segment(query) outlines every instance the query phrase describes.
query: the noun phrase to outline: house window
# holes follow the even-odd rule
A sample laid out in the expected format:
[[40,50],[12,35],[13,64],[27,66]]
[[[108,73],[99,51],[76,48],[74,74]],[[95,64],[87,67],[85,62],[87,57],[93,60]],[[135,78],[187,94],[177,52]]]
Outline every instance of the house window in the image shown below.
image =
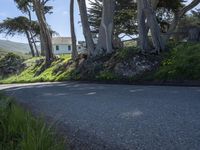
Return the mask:
[[56,46],[56,50],[58,51],[59,50],[59,46],[57,44]]
[[69,44],[68,48],[68,51],[71,51],[71,46]]

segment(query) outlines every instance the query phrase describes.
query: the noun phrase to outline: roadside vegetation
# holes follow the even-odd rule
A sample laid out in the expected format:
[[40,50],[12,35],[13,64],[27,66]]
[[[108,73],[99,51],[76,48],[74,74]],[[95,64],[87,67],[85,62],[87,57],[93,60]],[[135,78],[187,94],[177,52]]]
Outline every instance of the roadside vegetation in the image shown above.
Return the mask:
[[183,43],[185,44],[181,44],[172,49],[169,53],[165,60],[163,61],[160,67],[156,73],[156,78],[163,80],[179,80],[177,81],[186,80],[200,80],[200,45],[198,42],[197,44],[191,43]]
[[[65,70],[64,66],[67,64],[71,57],[70,55],[64,55],[56,58],[54,62],[47,68],[45,66],[44,57],[37,57],[26,60],[23,63],[24,67],[23,71],[18,72],[18,73],[11,74],[6,77],[1,81],[0,82],[3,83],[16,83],[39,82],[56,81],[65,80],[65,76],[67,79],[67,76],[70,72],[70,70]],[[56,72],[57,70],[57,74]]]
[[3,150],[64,150],[64,140],[58,138],[55,134],[51,127],[48,127],[46,123],[41,119],[37,119],[35,118],[28,112],[23,109],[13,101],[13,99],[4,95],[4,94],[0,93],[0,149]]
[[37,57],[30,59],[26,60],[22,63],[24,67],[23,71],[18,71],[3,78],[0,83],[19,83],[42,82],[46,82],[74,80],[107,81],[114,81],[121,82],[126,81],[130,82],[139,81],[146,81],[144,80],[153,81],[169,81],[176,80],[180,81],[191,80],[200,80],[200,43],[182,43],[180,44],[172,45],[169,52],[165,52],[158,56],[153,55],[145,55],[141,54],[137,48],[133,47],[129,47],[125,49],[121,50],[114,54],[107,56],[102,56],[101,59],[97,58],[90,61],[94,62],[92,63],[89,61],[82,57],[75,62],[71,59],[71,55],[68,54],[57,57],[47,69],[45,66],[45,61],[43,57]]
[[24,68],[23,62],[24,60],[23,58],[13,53],[9,53],[4,56],[5,57],[0,58],[0,79],[3,78],[8,77],[6,76],[11,75],[21,72]]
[[[11,36],[20,35],[26,37],[29,45],[31,54],[33,58],[25,61],[19,61],[15,63],[10,59],[13,55],[9,54],[1,58],[0,67],[0,83],[15,83],[34,82],[57,81],[75,80],[120,81],[126,81],[130,82],[137,81],[158,81],[178,80],[182,81],[189,80],[199,80],[199,58],[200,24],[199,20],[200,14],[200,10],[195,8],[200,4],[199,0],[186,1],[174,0],[174,2],[163,0],[141,0],[137,1],[123,0],[100,0],[90,1],[90,7],[87,7],[85,0],[78,0],[76,4],[74,0],[69,0],[69,18],[71,34],[71,55],[66,55],[57,57],[54,52],[55,44],[52,39],[57,33],[51,29],[47,19],[45,19],[47,14],[53,13],[54,9],[49,0],[44,1],[32,0],[14,0],[17,9],[22,12],[22,16],[17,16],[13,18],[7,18],[0,23],[0,34],[7,36]],[[74,18],[77,5],[80,13],[80,20],[82,27],[85,42],[79,45],[85,48],[84,55],[78,55],[77,46],[77,40],[75,32],[75,25]],[[167,43],[176,42],[168,49]],[[152,11],[149,13],[143,12],[145,10]]]
[[[12,18],[8,17],[0,22],[0,34],[7,36],[13,36],[18,35],[26,37],[29,45],[31,57],[30,59],[12,53],[5,52],[4,49],[0,49],[0,84],[13,83],[49,82],[74,80],[128,82],[147,81],[183,81],[187,80],[194,81],[200,81],[200,20],[200,9],[194,9],[200,4],[200,0],[139,0],[135,1],[127,0],[89,0],[90,7],[87,7],[86,0],[68,1],[70,5],[69,17],[63,18],[70,23],[72,49],[71,47],[72,55],[55,56],[55,45],[52,39],[57,33],[51,29],[46,16],[52,14],[55,7],[51,0],[14,0],[16,7],[23,15]],[[57,139],[53,131],[40,119],[36,119],[28,112],[23,109],[10,98],[0,94],[0,150],[59,150],[64,149],[62,140]],[[80,42],[85,49],[84,54],[78,55],[77,47],[76,43],[78,43],[76,38],[74,17],[79,10],[80,20],[83,32],[84,42]],[[172,41],[176,42],[170,46],[166,45]],[[128,41],[122,41],[128,37]],[[58,25],[60,22],[55,21]],[[66,4],[66,11],[68,7]]]

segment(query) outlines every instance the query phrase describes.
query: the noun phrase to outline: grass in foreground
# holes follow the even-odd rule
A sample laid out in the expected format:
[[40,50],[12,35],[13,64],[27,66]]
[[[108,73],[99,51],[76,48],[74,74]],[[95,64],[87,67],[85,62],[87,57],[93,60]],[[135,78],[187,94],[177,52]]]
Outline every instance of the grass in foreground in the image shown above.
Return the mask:
[[60,140],[55,138],[55,134],[50,127],[47,127],[47,126],[42,119],[37,119],[33,117],[30,113],[26,111],[16,104],[15,104],[11,98],[7,97],[1,93],[0,94],[0,150],[64,150],[64,144],[63,140]]

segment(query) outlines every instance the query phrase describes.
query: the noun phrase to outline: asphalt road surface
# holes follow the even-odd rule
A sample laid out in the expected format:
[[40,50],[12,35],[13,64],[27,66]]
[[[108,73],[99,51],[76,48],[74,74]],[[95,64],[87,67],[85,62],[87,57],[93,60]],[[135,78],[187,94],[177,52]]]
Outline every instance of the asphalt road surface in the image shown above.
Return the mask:
[[72,149],[83,150],[168,150],[200,150],[200,87],[178,87],[156,86],[113,85],[97,84],[90,84],[74,82],[66,82],[64,83],[48,83],[13,85],[0,85],[0,90],[4,90],[10,95],[14,96],[18,102],[30,109],[35,114],[44,116],[59,124],[62,124],[62,128],[61,132],[68,137]]

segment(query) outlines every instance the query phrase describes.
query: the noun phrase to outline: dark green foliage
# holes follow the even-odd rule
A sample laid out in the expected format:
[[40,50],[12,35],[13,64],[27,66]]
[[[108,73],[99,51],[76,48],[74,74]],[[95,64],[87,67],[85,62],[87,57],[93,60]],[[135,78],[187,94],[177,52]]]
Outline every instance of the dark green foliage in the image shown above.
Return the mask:
[[188,37],[188,31],[192,28],[199,28],[200,31],[200,10],[196,9],[198,10],[193,10],[191,14],[185,16],[180,20],[177,31],[177,35],[175,35],[179,37],[179,40],[181,40]]
[[133,58],[134,55],[138,53],[139,53],[140,50],[136,47],[127,47],[129,48],[125,48],[120,50],[116,53],[117,58],[119,58],[121,60],[128,60],[132,58]]
[[200,25],[200,9],[198,9],[190,11],[192,12],[192,16],[196,18],[199,22],[198,22]]
[[[32,3],[32,0],[14,0],[14,1],[16,4],[18,9],[22,11],[22,13],[27,13],[28,15],[29,12],[34,10]],[[44,8],[45,15],[46,14],[51,14],[52,12],[53,6],[49,6],[45,4],[51,0],[47,0],[43,2]]]
[[160,0],[158,4],[158,6],[156,10],[156,14],[159,25],[160,23],[161,30],[163,33],[167,32],[171,23],[174,18],[174,13],[178,11],[178,10],[184,6],[183,2],[185,2],[185,0]]
[[[116,4],[114,22],[115,26],[114,28],[114,32],[115,36],[119,36],[120,34],[124,34],[128,36],[134,35],[138,34],[137,23],[137,5],[134,1],[130,0],[116,0]],[[158,5],[157,12],[157,18],[160,25],[163,28],[170,25],[168,24],[170,23],[172,18],[173,18],[173,12],[184,6],[183,4],[184,0],[160,0]],[[98,34],[99,32],[99,27],[101,22],[102,12],[103,7],[102,4],[102,0],[95,0],[90,2],[91,7],[88,10],[89,18],[89,22],[93,32]]]
[[99,31],[99,27],[101,22],[102,12],[103,7],[102,4],[102,0],[93,0],[95,1],[90,1],[91,8],[88,9],[88,14],[90,26],[91,26],[93,34],[94,33],[98,33]]
[[137,12],[133,10],[137,10],[137,6],[133,1],[127,0],[117,0],[116,5],[116,9],[114,21],[115,27],[114,33],[117,35],[123,34],[130,35],[136,34],[138,33],[137,30]]
[[0,60],[0,76],[4,77],[7,76],[17,73],[24,68],[23,63],[23,59],[19,56],[13,53],[9,53],[7,54],[2,58]]
[[200,80],[200,44],[189,43],[185,43],[179,45],[172,50],[166,60],[163,61],[162,65],[156,74],[156,78],[158,79],[167,80]]
[[160,0],[158,6],[159,8],[163,8],[163,7],[169,10],[176,11],[180,8],[183,7],[183,2],[185,2],[185,0]]
[[12,98],[7,97],[0,93],[0,145],[0,149],[3,150],[64,150],[64,143],[62,139],[59,139],[61,140],[55,138],[55,134],[50,127],[49,127],[44,123],[42,119],[36,119],[28,112],[24,110],[19,106],[13,102]]
[[6,19],[1,23],[0,24],[0,33],[6,33],[4,34],[14,36],[16,34],[26,34],[27,31],[30,31],[37,35],[39,34],[39,26],[38,22],[35,21],[31,21],[27,18],[23,16],[19,16],[19,17],[12,18],[8,18]]
[[1,64],[6,61],[9,60],[10,60],[10,65],[16,65],[16,61],[18,61],[22,62],[23,61],[21,57],[13,53],[9,53],[3,57],[0,61],[1,63],[0,64]]
[[[124,33],[122,34],[132,35],[136,33],[137,33],[137,28],[135,20],[136,20],[136,12],[133,10],[136,10],[136,4],[129,0],[117,0],[116,3],[115,15],[114,19],[115,25],[114,30],[114,34],[118,36],[118,35]],[[99,27],[101,22],[102,12],[103,7],[102,4],[102,0],[96,0],[94,1],[90,1],[91,6],[92,7],[88,9],[89,17],[89,22],[92,28],[92,32],[97,33],[99,32]]]
[[96,80],[105,81],[111,81],[119,79],[119,77],[113,72],[106,70],[105,71],[101,71],[99,74],[99,75],[96,76]]

